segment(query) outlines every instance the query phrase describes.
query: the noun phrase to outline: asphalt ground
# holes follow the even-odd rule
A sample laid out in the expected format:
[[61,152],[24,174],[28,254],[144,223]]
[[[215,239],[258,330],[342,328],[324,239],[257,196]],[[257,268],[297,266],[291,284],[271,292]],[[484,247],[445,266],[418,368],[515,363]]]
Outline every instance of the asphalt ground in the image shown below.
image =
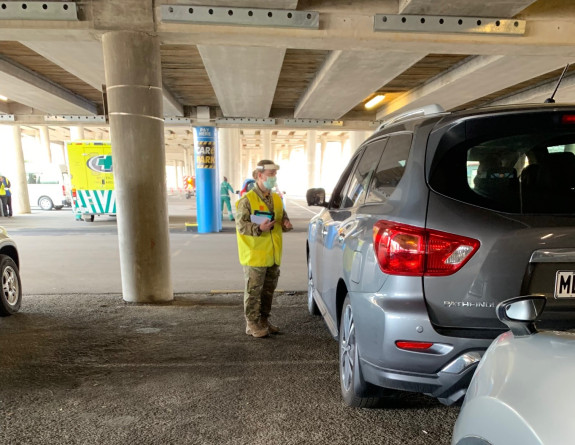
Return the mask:
[[[21,258],[21,271],[24,294],[91,293],[122,293],[116,219],[108,216],[97,216],[94,222],[75,221],[71,210],[45,211],[33,209],[32,214],[18,215],[11,218],[0,218],[0,226],[4,226],[17,243]],[[223,231],[219,233],[203,234],[186,232],[185,223],[195,221],[196,209],[195,199],[187,199],[182,195],[174,195],[168,200],[172,280],[174,293],[217,292],[242,291],[244,280],[243,271],[238,259],[235,224],[227,219],[223,220]],[[308,208],[303,200],[294,198],[287,201],[287,211],[296,229],[285,234],[282,267],[278,288],[283,290],[302,291],[307,289],[307,270],[305,245],[309,220],[319,208]]]
[[245,336],[242,306],[243,275],[237,261],[233,224],[225,221],[223,233],[206,235],[186,233],[182,223],[193,217],[194,202],[178,196],[169,197],[172,274],[176,293],[174,302],[163,305],[132,305],[122,301],[115,219],[97,217],[94,223],[75,222],[69,211],[33,213],[0,220],[17,242],[21,253],[24,296],[20,313],[0,320],[0,444],[332,444],[448,444],[459,408],[442,406],[435,400],[421,395],[407,394],[377,409],[354,409],[344,406],[340,396],[338,370],[338,344],[330,336],[322,320],[307,314],[305,248],[307,221],[314,212],[293,198],[286,206],[297,230],[287,234],[279,290],[273,309],[273,321],[282,327],[282,334],[263,340]]
[[244,334],[241,294],[198,294],[178,296],[173,303],[164,305],[137,305],[124,303],[119,295],[57,295],[27,296],[21,313],[0,320],[0,444],[11,444],[223,444],[267,445],[272,444],[448,444],[459,408],[443,406],[433,399],[418,394],[400,398],[379,409],[355,409],[344,406],[340,398],[337,359],[338,345],[330,336],[322,320],[308,314],[303,293],[293,295],[279,294],[275,300],[273,321],[282,327],[282,334],[258,340]]

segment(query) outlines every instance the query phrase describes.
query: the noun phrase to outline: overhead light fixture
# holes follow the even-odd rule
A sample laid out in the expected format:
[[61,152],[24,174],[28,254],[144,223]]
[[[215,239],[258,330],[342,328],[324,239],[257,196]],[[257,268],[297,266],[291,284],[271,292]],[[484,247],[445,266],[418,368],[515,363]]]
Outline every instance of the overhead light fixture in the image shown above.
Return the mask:
[[0,95],[0,101],[7,102],[8,100],[9,99],[5,96]]
[[380,103],[385,99],[385,95],[377,95],[371,99],[365,104],[365,108],[367,109],[371,109],[373,108]]

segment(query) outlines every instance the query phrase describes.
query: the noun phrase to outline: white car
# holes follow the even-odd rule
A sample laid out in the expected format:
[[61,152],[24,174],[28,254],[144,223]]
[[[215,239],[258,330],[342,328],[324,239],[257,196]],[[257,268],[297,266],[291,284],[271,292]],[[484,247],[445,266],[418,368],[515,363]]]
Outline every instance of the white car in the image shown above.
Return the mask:
[[553,445],[572,444],[575,436],[575,425],[572,414],[573,401],[575,397],[573,378],[575,374],[575,333],[552,331],[537,331],[534,321],[540,317],[547,299],[542,296],[526,296],[508,300],[498,305],[497,310],[498,318],[512,330],[499,336],[487,350],[476,371],[469,387],[454,429],[451,445]]
[[22,294],[21,282],[19,272],[19,256],[15,242],[8,236],[4,228],[0,227],[0,272],[2,288],[0,295],[0,316],[7,316],[16,313],[19,309],[21,304]]

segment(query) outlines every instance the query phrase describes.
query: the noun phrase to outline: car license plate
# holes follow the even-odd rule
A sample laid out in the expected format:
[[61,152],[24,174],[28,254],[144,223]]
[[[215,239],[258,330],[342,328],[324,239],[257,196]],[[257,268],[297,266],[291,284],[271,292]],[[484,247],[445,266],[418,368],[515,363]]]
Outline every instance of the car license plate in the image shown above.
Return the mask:
[[575,271],[557,271],[556,275],[555,288],[555,292],[554,294],[555,298],[575,298]]

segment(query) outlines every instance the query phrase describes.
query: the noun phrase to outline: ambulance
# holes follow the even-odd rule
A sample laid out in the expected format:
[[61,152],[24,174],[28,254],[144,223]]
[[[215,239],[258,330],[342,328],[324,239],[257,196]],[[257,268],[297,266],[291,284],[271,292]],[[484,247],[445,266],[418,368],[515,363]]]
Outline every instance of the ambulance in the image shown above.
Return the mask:
[[95,215],[116,215],[116,198],[114,186],[111,145],[109,141],[76,141],[67,143],[68,164],[71,184],[72,202],[72,208],[76,220],[82,220],[93,223]]

